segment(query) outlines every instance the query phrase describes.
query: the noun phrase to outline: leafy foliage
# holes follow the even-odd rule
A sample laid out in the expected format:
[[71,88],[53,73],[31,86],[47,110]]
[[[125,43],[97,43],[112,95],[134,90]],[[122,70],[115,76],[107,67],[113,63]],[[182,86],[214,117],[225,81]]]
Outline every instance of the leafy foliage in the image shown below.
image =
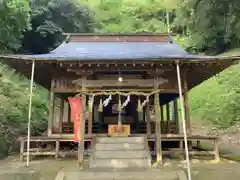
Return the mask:
[[95,12],[95,21],[100,24],[96,30],[102,32],[161,32],[167,33],[167,10],[169,15],[169,25],[172,32],[180,34],[186,41],[184,45],[188,50],[197,52],[202,51],[206,51],[209,53],[219,53],[239,44],[240,26],[238,19],[240,18],[240,14],[239,10],[240,6],[240,1],[238,0],[227,1],[223,0],[133,0],[84,0],[93,12]]
[[[0,65],[0,119],[0,157],[8,154],[11,150],[14,143],[20,135],[26,135],[27,131],[28,114],[29,84],[27,80],[23,77],[5,65],[1,64]],[[31,125],[32,135],[38,135],[45,130],[47,126],[48,111],[48,99],[45,97],[48,97],[48,91],[36,85],[34,85],[33,93],[32,108],[32,114]]]
[[238,0],[227,1],[223,0],[184,0],[176,11],[176,18],[173,24],[175,29],[186,30],[183,33],[191,38],[191,48],[200,51],[208,51],[212,53],[218,53],[223,52],[227,49],[235,45],[239,44],[240,36],[239,29],[240,31],[240,26],[239,22],[240,14],[239,10],[240,6],[240,1]]
[[26,32],[24,38],[23,43],[23,47],[21,51],[25,51],[31,53],[45,53],[58,45],[63,41],[62,33],[67,32],[76,33],[93,32],[93,27],[94,23],[93,21],[91,12],[88,10],[87,6],[81,5],[80,1],[74,0],[32,0],[31,3],[32,14],[31,21],[32,29]]
[[29,1],[27,0],[0,0],[0,52],[4,50],[11,50],[15,51],[17,49],[21,47],[21,38],[23,37],[23,33],[24,31],[29,29],[30,27],[30,22],[29,24],[30,19],[30,15],[29,14],[30,10],[29,5]]
[[95,18],[96,22],[100,24],[96,30],[96,31],[101,32],[167,32],[167,27],[165,21],[166,11],[163,7],[160,1],[154,0],[149,1],[147,0],[137,0],[133,1],[129,0],[121,0],[117,1],[111,0],[84,0],[89,5],[91,10],[95,13]]
[[[231,126],[240,121],[240,83],[239,79],[240,75],[240,63],[225,70],[218,75],[206,81],[202,84],[193,89],[190,93],[190,97],[189,106],[191,110],[192,119],[196,119],[197,120],[202,121],[207,124],[212,124],[218,127],[222,128],[226,128]],[[227,53],[232,55],[236,53],[234,53]]]

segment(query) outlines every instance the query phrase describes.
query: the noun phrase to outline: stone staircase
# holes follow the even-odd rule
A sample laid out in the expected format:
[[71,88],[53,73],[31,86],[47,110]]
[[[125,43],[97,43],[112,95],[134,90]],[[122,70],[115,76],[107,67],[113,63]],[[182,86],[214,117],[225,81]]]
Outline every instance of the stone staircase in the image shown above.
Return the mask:
[[89,163],[90,168],[111,168],[115,169],[130,168],[149,168],[151,165],[151,157],[150,152],[148,148],[147,139],[146,137],[97,137],[93,139],[93,142],[91,154],[89,161],[90,165]]

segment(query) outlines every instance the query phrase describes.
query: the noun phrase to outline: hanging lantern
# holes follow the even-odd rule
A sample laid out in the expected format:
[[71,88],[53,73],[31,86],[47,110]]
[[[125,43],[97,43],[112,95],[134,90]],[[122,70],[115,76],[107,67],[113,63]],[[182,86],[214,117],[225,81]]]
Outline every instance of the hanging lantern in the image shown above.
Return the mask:
[[99,112],[103,112],[103,102],[101,97],[98,110]]

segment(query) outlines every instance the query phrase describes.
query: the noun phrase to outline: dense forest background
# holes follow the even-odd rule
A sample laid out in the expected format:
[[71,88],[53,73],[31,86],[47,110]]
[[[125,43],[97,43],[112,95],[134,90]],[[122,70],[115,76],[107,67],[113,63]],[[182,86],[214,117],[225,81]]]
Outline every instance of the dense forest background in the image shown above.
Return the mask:
[[[229,1],[223,0],[29,0],[0,0],[0,53],[22,53],[31,54],[48,52],[57,46],[64,39],[62,32],[76,32],[80,33],[89,32],[156,32],[165,33],[169,31],[178,35],[173,38],[188,51],[194,53],[217,54],[224,53],[227,55],[233,55],[240,54],[240,49],[238,49],[240,41],[240,0],[234,0]],[[240,121],[240,65],[235,65],[197,87],[190,92],[190,104],[192,119],[221,128],[227,128],[234,125]],[[27,122],[28,92],[29,81],[17,73],[12,69],[1,63],[0,70],[0,156],[4,157],[14,150],[14,146],[18,136],[26,134]],[[32,134],[39,134],[43,132],[47,126],[48,110],[48,92],[38,85],[34,85],[32,128]]]

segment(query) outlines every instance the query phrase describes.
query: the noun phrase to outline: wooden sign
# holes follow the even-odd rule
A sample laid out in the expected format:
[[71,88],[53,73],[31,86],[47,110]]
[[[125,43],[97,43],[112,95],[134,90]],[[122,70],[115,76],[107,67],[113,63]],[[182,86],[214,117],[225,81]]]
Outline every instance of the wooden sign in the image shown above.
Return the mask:
[[113,125],[108,125],[108,135],[111,136],[130,136],[130,125],[123,125],[119,126],[115,124]]

